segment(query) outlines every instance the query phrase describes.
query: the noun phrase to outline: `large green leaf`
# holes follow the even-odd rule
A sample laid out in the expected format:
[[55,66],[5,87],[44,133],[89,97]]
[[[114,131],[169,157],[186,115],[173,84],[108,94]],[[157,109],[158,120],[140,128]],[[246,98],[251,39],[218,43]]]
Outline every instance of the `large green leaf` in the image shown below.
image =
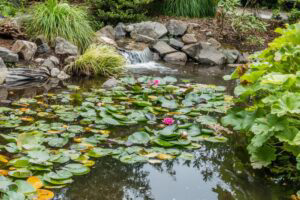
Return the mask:
[[150,141],[150,137],[148,133],[144,132],[136,132],[134,133],[128,137],[128,142],[130,142],[136,144],[146,144]]

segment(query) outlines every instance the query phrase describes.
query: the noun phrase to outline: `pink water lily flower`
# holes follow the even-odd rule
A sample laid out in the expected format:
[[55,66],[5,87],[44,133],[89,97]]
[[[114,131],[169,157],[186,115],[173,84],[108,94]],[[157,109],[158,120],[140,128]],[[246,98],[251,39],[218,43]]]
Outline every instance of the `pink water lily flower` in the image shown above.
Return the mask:
[[153,83],[153,85],[158,86],[160,84],[160,80],[154,80]]
[[164,118],[162,122],[166,125],[170,125],[174,124],[175,120],[172,118]]

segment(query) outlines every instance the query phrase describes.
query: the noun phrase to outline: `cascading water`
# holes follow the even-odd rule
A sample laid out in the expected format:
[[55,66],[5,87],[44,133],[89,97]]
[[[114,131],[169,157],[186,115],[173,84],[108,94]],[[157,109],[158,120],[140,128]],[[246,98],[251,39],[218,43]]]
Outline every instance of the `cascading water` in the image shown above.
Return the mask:
[[172,69],[154,61],[154,54],[149,48],[145,48],[143,51],[130,51],[122,49],[119,50],[122,55],[126,58],[127,62],[126,68],[130,70],[134,70],[135,72],[140,71],[140,72],[147,71],[151,71],[168,72],[172,72],[177,71],[177,70]]

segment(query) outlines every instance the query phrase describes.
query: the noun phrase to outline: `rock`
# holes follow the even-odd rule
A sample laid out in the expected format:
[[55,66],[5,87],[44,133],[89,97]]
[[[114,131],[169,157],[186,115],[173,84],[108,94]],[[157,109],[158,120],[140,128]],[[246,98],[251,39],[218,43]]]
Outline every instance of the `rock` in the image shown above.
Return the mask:
[[171,46],[174,48],[179,50],[183,48],[184,47],[184,43],[176,39],[172,38],[169,40],[170,47]]
[[35,39],[35,42],[37,46],[37,51],[35,51],[39,54],[49,53],[51,50],[44,37],[44,36],[41,35],[39,36]]
[[96,34],[101,34],[101,35],[109,38],[113,40],[117,39],[116,38],[116,33],[113,27],[109,25],[106,26],[102,28],[98,31],[97,30]]
[[213,36],[213,34],[210,30],[209,32],[206,32],[206,36],[209,37]]
[[124,38],[126,36],[126,32],[125,28],[126,26],[122,23],[118,23],[114,30],[115,30],[115,39],[119,40],[120,39]]
[[158,41],[153,47],[153,49],[159,53],[162,57],[166,55],[167,54],[173,53],[178,51],[167,44],[167,43],[162,41]]
[[18,54],[17,54],[6,48],[2,47],[0,47],[0,58],[2,58],[4,62],[8,62],[15,63],[19,61],[19,57]]
[[157,53],[153,53],[153,61],[159,61],[161,59],[159,54]]
[[194,34],[186,34],[182,37],[182,41],[186,44],[190,44],[198,42],[197,41],[197,40]]
[[57,78],[61,80],[65,80],[71,77],[63,71],[61,71],[57,76]]
[[31,60],[35,54],[37,50],[37,45],[35,43],[23,40],[18,40],[13,44],[12,49],[12,51],[16,53],[22,58],[27,61]]
[[52,68],[51,71],[51,77],[55,77],[54,78],[58,76],[60,74],[60,70],[57,68]]
[[174,19],[170,20],[167,24],[166,27],[170,34],[174,36],[180,36],[184,35],[184,34],[186,31],[188,26],[185,22],[178,20],[172,20]]
[[106,81],[102,84],[102,88],[109,89],[117,86],[118,82],[115,78],[112,78]]
[[154,43],[156,40],[152,38],[145,35],[137,34],[135,37],[135,41],[138,42],[150,43]]
[[202,64],[218,65],[222,65],[226,63],[226,57],[224,54],[214,47],[209,45],[210,44],[206,43],[201,42],[201,49],[199,53],[196,58],[197,61]]
[[134,25],[134,29],[130,34],[133,39],[137,39],[137,35],[141,35],[149,37],[154,39],[155,40],[161,38],[167,34],[168,32],[167,28],[162,24],[161,23],[148,21],[149,22],[144,22],[138,23]]
[[185,65],[187,61],[187,55],[184,53],[180,52],[177,52],[168,54],[164,57],[164,61],[165,61],[172,64],[181,65]]
[[235,61],[237,61],[239,56],[240,56],[240,52],[237,50],[223,50],[223,52],[225,55],[227,59],[227,63],[229,64],[233,64],[237,62]]
[[182,51],[186,53],[189,56],[195,59],[196,59],[196,58],[200,51],[202,47],[201,46],[199,43],[194,43],[196,44],[185,45],[182,49]]
[[206,41],[209,43],[210,43],[210,45],[218,49],[222,47],[221,43],[216,40],[217,39],[211,38]]
[[46,60],[42,58],[41,58],[37,58],[33,61],[39,65],[40,65]]
[[240,54],[237,61],[238,64],[245,64],[249,62],[249,54],[247,53],[242,53],[244,54]]
[[55,65],[49,58],[45,60],[41,66],[42,67],[44,67],[50,70],[51,70],[57,66]]
[[101,35],[101,33],[97,33],[99,34],[96,33],[96,40],[97,43],[110,45],[116,47],[118,46],[116,42],[112,39],[105,36]]
[[67,65],[71,63],[75,62],[75,61],[77,57],[75,56],[71,56],[67,57],[64,61],[64,64]]
[[2,58],[0,56],[0,85],[4,83],[7,75],[7,68]]
[[130,24],[130,25],[125,26],[125,31],[129,33],[133,31],[135,27],[134,28],[134,24]]
[[58,58],[54,56],[51,56],[47,59],[50,59],[53,63],[55,65],[59,65],[60,62]]
[[76,45],[75,47],[75,45],[60,37],[57,37],[55,41],[56,45],[55,43],[55,53],[58,55],[66,55],[64,56],[71,55],[76,55],[74,56],[78,55],[78,49]]

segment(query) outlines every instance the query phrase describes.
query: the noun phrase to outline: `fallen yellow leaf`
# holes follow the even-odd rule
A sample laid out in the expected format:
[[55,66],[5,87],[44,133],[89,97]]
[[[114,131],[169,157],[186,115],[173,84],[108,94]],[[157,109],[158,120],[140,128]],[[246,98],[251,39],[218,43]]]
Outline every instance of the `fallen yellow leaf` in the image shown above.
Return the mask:
[[29,183],[36,189],[39,189],[43,187],[43,183],[40,179],[40,178],[36,176],[32,176],[28,178],[27,181]]
[[21,120],[24,121],[30,122],[34,121],[34,118],[32,117],[22,117]]
[[168,154],[159,154],[155,157],[161,160],[169,160],[173,158],[174,158],[174,157]]
[[25,112],[29,110],[29,108],[20,108],[18,109],[22,112]]
[[84,160],[80,162],[85,166],[90,167],[91,167],[95,165],[95,161],[91,160]]
[[77,143],[78,143],[82,142],[82,138],[73,138],[73,141]]
[[37,190],[38,198],[37,200],[49,200],[53,198],[54,197],[54,193],[52,191],[43,189],[39,189]]
[[61,130],[50,130],[48,131],[47,132],[47,133],[52,134],[59,134],[65,131]]
[[108,130],[100,130],[99,132],[102,134],[110,134],[112,132]]
[[0,175],[7,176],[9,171],[7,170],[0,170]]
[[0,162],[5,163],[7,163],[9,158],[6,156],[0,154]]

